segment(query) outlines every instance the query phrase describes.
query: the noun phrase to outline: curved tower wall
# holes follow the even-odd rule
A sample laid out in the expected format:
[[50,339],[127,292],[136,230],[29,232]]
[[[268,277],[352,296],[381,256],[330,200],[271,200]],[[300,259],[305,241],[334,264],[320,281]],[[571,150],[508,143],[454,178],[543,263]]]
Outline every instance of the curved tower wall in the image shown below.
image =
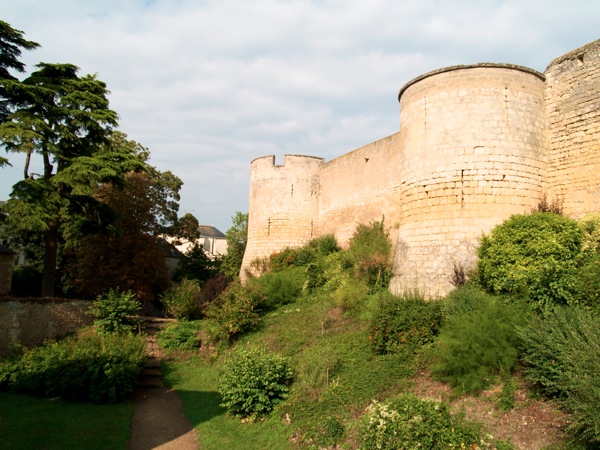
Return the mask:
[[251,264],[254,260],[268,256],[287,247],[302,246],[316,236],[320,186],[319,171],[324,159],[309,156],[285,155],[283,165],[275,165],[275,156],[267,156],[255,159],[251,164],[251,173],[247,246],[244,256],[241,273],[243,279],[247,269],[253,272]]
[[600,210],[600,39],[554,60],[545,71],[546,80],[546,109],[549,165],[548,178],[550,192],[554,198],[562,202],[565,214],[576,217]]
[[523,213],[535,206],[543,194],[543,173],[545,166],[544,80],[542,75],[530,69],[507,65],[481,64],[443,69],[420,77],[407,84],[399,93],[404,153],[399,170],[403,179],[398,206],[401,210],[394,264],[394,278],[390,289],[395,293],[417,289],[429,296],[443,295],[452,289],[451,279],[454,265],[468,269],[475,265],[475,251],[481,234],[515,213]]

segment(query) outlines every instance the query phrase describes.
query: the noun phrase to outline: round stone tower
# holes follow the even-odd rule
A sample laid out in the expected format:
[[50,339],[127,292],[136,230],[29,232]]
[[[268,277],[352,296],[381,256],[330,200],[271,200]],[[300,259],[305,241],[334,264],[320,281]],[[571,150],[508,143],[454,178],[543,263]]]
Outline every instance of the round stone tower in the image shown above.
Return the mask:
[[283,165],[275,165],[275,156],[265,156],[251,161],[251,172],[247,245],[242,265],[241,278],[246,278],[246,272],[257,273],[252,262],[268,256],[287,247],[296,247],[304,245],[317,235],[317,229],[320,186],[319,169],[324,160],[316,157],[296,155],[285,155]]
[[530,211],[543,195],[545,162],[544,75],[530,69],[513,65],[485,64],[450,67],[425,74],[407,83],[399,92],[404,155],[399,166],[402,182],[399,203],[401,210],[392,286],[392,291],[418,290],[429,296],[443,295],[452,289],[452,276],[455,269],[469,271],[475,264],[475,250],[482,234],[513,214]]

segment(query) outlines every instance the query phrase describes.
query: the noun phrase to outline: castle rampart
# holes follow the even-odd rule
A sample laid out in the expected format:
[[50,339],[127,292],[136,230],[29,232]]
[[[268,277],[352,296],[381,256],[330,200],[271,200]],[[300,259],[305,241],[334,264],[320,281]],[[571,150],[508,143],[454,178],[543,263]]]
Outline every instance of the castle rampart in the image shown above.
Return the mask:
[[323,158],[295,155],[285,155],[283,165],[276,165],[274,155],[255,159],[251,164],[251,173],[248,233],[249,238],[242,267],[250,267],[250,263],[256,259],[269,255],[286,247],[302,246],[319,235],[318,224],[318,211],[320,191],[320,167],[323,163]]
[[543,195],[542,176],[545,166],[543,157],[544,139],[543,103],[544,91],[543,74],[509,65],[482,64],[440,70],[410,82],[400,91],[401,131],[406,136],[403,142],[404,164],[400,169],[403,179],[400,207],[402,214],[399,227],[393,290],[415,289],[433,296],[446,292],[452,288],[450,276],[455,264],[469,269],[474,263],[474,250],[483,230],[487,230],[511,214],[528,211]]
[[546,70],[545,106],[548,140],[547,154],[549,163],[548,178],[549,188],[554,197],[563,202],[565,214],[576,217],[600,210],[600,39],[554,60]]
[[599,40],[552,62],[544,74],[519,66],[490,63],[451,67],[424,74],[408,83],[399,91],[401,131],[327,162],[322,159],[287,155],[283,166],[274,166],[272,156],[252,161],[248,245],[243,268],[247,268],[253,259],[266,256],[287,246],[300,245],[317,236],[334,233],[342,245],[346,244],[357,224],[385,218],[395,245],[393,292],[416,288],[431,296],[443,295],[452,288],[450,280],[455,265],[468,269],[475,264],[475,249],[482,234],[513,214],[530,211],[544,195],[562,200],[568,215],[577,216],[600,209],[600,77]]

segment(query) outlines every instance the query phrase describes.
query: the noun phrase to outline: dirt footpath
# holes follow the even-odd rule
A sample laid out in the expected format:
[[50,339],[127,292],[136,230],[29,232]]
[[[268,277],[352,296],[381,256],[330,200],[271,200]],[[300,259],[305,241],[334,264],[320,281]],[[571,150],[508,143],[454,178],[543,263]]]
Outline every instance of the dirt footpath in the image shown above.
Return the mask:
[[196,450],[200,448],[197,435],[195,430],[183,412],[183,406],[175,391],[165,387],[150,387],[146,388],[138,388],[133,396],[134,406],[134,412],[131,425],[130,450],[148,450],[152,449],[171,450]]

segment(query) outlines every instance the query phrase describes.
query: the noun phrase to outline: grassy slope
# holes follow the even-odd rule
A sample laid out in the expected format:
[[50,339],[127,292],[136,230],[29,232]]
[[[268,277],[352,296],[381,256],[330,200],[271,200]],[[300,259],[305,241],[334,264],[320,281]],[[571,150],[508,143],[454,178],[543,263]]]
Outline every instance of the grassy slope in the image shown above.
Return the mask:
[[293,443],[289,440],[320,445],[330,445],[341,439],[344,431],[346,438],[352,437],[357,415],[374,399],[380,399],[390,393],[405,390],[406,378],[412,371],[415,355],[375,357],[370,352],[367,321],[345,319],[328,298],[310,299],[282,307],[265,317],[261,330],[241,338],[237,345],[266,345],[271,349],[291,358],[296,372],[296,378],[289,397],[268,420],[253,424],[241,423],[241,419],[228,416],[219,406],[218,385],[218,373],[222,359],[211,364],[197,357],[183,362],[170,362],[166,371],[166,378],[180,394],[188,416],[197,429],[204,449],[241,448],[255,449],[264,448],[289,448]]

